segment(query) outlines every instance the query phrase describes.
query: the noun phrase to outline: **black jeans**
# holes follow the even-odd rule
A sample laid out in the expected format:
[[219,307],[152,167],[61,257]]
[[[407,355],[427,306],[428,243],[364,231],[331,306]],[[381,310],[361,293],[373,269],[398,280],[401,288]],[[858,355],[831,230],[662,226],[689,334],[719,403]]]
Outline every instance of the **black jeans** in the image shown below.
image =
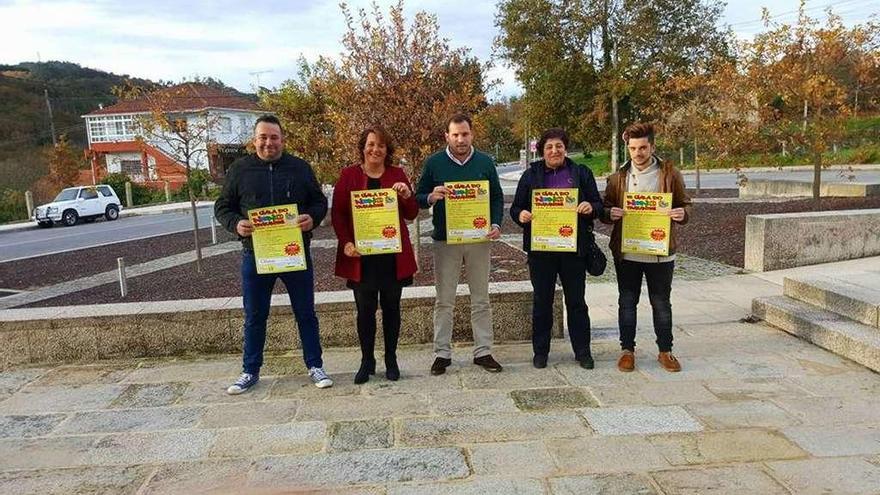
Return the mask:
[[585,297],[586,269],[586,258],[577,256],[573,253],[529,253],[528,259],[530,278],[533,288],[533,306],[532,339],[534,355],[549,355],[553,320],[553,306],[557,275],[561,281],[567,313],[567,320],[572,347],[576,358],[591,356],[590,345],[590,320]]
[[376,315],[377,310],[381,304],[382,314],[383,334],[385,345],[385,360],[396,359],[396,351],[401,325],[400,306],[402,287],[396,285],[378,290],[361,287],[353,289],[357,310],[357,330],[363,361],[375,361],[374,351],[377,326]]
[[670,297],[674,266],[674,261],[658,263],[647,263],[624,260],[615,260],[615,264],[619,293],[619,326],[621,349],[634,351],[637,320],[637,307],[640,297],[643,273],[647,283],[649,299],[652,309],[654,330],[656,335],[656,342],[660,352],[668,352],[672,350],[673,343],[672,326],[672,311]]

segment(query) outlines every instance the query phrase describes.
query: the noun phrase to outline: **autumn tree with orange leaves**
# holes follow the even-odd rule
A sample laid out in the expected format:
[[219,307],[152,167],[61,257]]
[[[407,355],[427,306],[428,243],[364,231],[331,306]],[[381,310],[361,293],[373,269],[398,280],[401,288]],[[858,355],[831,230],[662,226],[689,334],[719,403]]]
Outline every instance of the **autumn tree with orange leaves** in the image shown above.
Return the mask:
[[356,147],[360,132],[368,125],[379,123],[387,129],[396,144],[396,162],[406,169],[414,183],[418,180],[423,160],[444,143],[444,125],[449,115],[458,112],[476,113],[486,105],[484,76],[486,68],[464,48],[453,49],[440,34],[436,16],[418,11],[407,26],[402,0],[391,6],[386,16],[375,2],[370,9],[353,10],[343,3],[341,9],[347,28],[342,40],[343,50],[338,60],[323,57],[313,64],[301,64],[299,80],[288,81],[276,91],[264,92],[261,96],[263,104],[278,116],[288,130],[287,149],[311,160],[318,176],[328,183],[335,182],[341,168],[360,159]]
[[[866,60],[877,60],[877,42],[880,31],[878,24],[874,21],[848,29],[839,17],[829,10],[824,24],[808,16],[805,9],[806,2],[801,0],[797,22],[792,25],[772,23],[765,9],[767,31],[756,36],[741,55],[746,83],[755,98],[762,121],[775,140],[788,143],[794,148],[800,148],[812,158],[814,169],[812,198],[819,199],[821,184],[822,154],[845,136],[847,118],[854,114],[858,106],[858,85],[865,85],[865,78],[872,72],[865,70]],[[857,68],[855,80],[852,71],[845,70],[845,61],[854,59],[862,61],[853,65]]]

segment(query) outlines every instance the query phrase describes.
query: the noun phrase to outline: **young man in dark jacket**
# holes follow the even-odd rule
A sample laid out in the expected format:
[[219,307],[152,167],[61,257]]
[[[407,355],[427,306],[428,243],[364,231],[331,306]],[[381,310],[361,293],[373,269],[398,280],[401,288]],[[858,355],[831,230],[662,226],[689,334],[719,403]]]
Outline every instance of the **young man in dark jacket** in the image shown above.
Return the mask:
[[[266,328],[273,288],[278,277],[286,285],[301,340],[304,360],[312,380],[318,388],[330,387],[333,383],[323,369],[318,321],[314,306],[314,276],[309,247],[312,229],[320,224],[327,212],[328,203],[309,164],[301,159],[284,152],[283,133],[277,117],[266,115],[256,120],[254,142],[257,154],[244,157],[231,164],[221,195],[215,203],[215,217],[228,231],[238,235],[243,245],[241,271],[245,320],[244,325],[243,370],[238,380],[226,390],[233,395],[243,393],[258,382],[266,336]],[[257,274],[252,238],[253,226],[248,219],[247,210],[284,204],[297,204],[299,214],[297,221],[302,230],[307,264],[307,270],[270,274]]]
[[[557,277],[561,280],[564,292],[569,334],[575,357],[584,369],[593,369],[594,363],[590,348],[590,320],[585,295],[588,247],[593,235],[593,220],[601,216],[603,207],[592,171],[587,167],[578,165],[566,156],[569,139],[566,132],[559,128],[552,128],[545,131],[538,142],[538,151],[543,158],[531,164],[521,177],[510,210],[510,217],[523,228],[523,250],[527,252],[530,277],[533,288],[533,319],[532,323],[533,365],[537,368],[546,368],[550,349],[553,305]],[[546,188],[578,189],[577,224],[577,252],[540,252],[531,250],[532,190]]]
[[[618,368],[625,372],[633,371],[635,364],[636,309],[639,301],[643,275],[647,283],[649,299],[652,307],[654,329],[659,350],[658,361],[663,368],[671,372],[681,371],[681,364],[672,353],[673,338],[672,331],[672,311],[670,299],[674,265],[678,226],[689,222],[691,210],[691,200],[687,194],[681,174],[672,164],[661,159],[655,155],[653,125],[637,123],[628,127],[623,135],[631,160],[627,162],[615,173],[608,177],[605,191],[603,223],[613,224],[610,245],[614,257],[619,293],[619,325],[622,353],[618,362]],[[621,253],[624,196],[626,192],[656,192],[672,194],[671,225],[668,256]]]

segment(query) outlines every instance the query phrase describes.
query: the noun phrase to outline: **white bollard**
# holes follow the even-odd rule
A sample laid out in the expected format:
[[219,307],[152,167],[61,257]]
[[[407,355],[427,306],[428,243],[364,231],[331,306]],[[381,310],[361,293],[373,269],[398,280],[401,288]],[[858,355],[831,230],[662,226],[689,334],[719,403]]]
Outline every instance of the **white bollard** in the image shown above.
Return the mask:
[[120,288],[121,298],[125,298],[127,294],[127,283],[124,258],[122,257],[117,258],[119,284]]
[[216,225],[215,218],[212,216],[210,220],[211,230],[212,240],[212,244],[217,244],[217,240]]

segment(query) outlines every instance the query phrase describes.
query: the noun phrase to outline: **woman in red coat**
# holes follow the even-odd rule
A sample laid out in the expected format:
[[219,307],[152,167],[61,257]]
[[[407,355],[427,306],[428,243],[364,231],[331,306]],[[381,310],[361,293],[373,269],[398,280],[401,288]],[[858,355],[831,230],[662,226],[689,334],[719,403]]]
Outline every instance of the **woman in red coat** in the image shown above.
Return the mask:
[[[347,280],[347,286],[353,290],[357,309],[357,329],[362,355],[361,365],[353,380],[357,384],[365,383],[375,371],[376,360],[374,353],[376,330],[376,311],[381,304],[385,350],[386,378],[397,381],[401,377],[395,354],[400,330],[400,303],[403,287],[412,284],[413,275],[417,270],[406,221],[415,219],[418,214],[418,206],[409,181],[402,169],[392,165],[394,146],[388,134],[381,126],[376,125],[363,130],[358,145],[361,162],[343,169],[334,190],[331,214],[332,222],[338,241],[335,274]],[[397,191],[402,253],[361,256],[356,249],[350,197],[352,191],[390,188]]]

